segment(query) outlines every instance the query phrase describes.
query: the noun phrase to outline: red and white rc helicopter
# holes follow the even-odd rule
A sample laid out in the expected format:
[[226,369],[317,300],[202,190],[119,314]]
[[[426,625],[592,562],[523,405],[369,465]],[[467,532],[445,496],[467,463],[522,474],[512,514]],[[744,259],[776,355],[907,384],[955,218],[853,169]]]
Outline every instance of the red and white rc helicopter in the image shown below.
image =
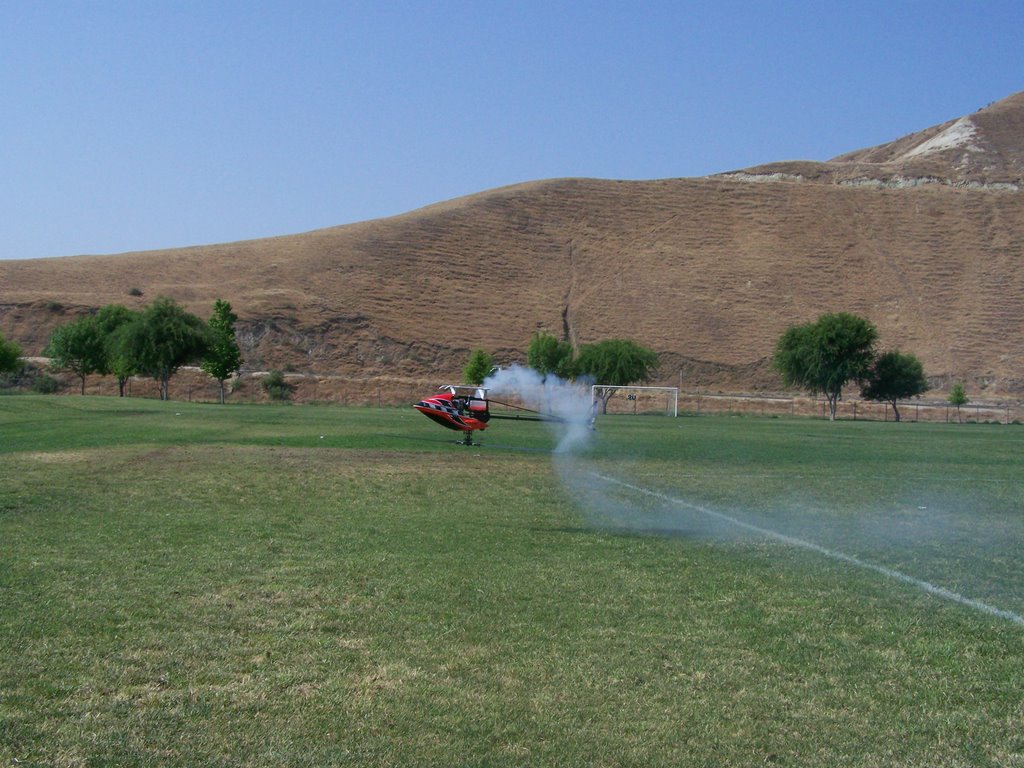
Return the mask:
[[[439,394],[427,397],[412,406],[435,422],[449,429],[465,433],[464,438],[459,444],[470,446],[480,444],[473,442],[472,432],[485,430],[492,419],[506,419],[536,421],[565,422],[562,418],[546,413],[521,406],[488,398],[488,390],[482,387],[458,385],[446,385],[439,388]],[[491,403],[526,413],[492,413],[490,407]]]

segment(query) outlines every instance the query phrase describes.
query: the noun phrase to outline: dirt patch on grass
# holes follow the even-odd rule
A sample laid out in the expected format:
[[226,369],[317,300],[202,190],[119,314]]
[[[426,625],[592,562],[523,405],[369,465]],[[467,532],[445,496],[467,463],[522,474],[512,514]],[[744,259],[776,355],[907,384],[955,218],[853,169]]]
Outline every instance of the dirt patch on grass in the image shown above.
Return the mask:
[[45,452],[33,452],[20,454],[21,457],[30,461],[47,464],[55,464],[78,463],[88,461],[95,455],[96,451],[78,450],[67,450],[69,451]]

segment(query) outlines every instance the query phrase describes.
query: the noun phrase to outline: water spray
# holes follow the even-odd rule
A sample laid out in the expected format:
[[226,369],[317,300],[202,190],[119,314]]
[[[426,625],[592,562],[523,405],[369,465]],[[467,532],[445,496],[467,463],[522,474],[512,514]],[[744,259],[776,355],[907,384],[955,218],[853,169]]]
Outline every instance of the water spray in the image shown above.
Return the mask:
[[648,496],[670,504],[697,512],[719,523],[724,523],[794,547],[805,549],[835,560],[875,572],[889,578],[915,587],[933,596],[963,605],[986,614],[1008,620],[1024,627],[1024,616],[960,594],[948,589],[890,568],[870,562],[838,550],[828,548],[811,541],[788,535],[775,530],[752,524],[741,519],[650,489],[601,473],[589,470],[588,475],[602,482],[616,485],[639,494]]

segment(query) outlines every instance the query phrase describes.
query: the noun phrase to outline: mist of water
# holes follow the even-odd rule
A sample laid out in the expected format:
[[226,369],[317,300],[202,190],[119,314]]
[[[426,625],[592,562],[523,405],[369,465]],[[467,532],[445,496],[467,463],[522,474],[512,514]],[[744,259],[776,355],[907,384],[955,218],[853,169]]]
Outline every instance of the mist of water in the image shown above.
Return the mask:
[[662,504],[691,514],[695,513],[713,526],[745,532],[767,540],[772,540],[794,548],[804,549],[843,563],[880,574],[885,577],[917,588],[938,598],[957,603],[989,615],[1010,621],[1024,627],[1024,616],[911,575],[902,571],[872,562],[838,549],[827,547],[811,540],[752,523],[747,520],[731,515],[610,476],[596,472],[589,472],[594,478],[610,486],[616,486],[656,500]]
[[556,417],[547,424],[558,441],[552,457],[555,473],[591,528],[639,534],[727,540],[750,538],[773,541],[787,547],[801,549],[912,586],[933,596],[1024,626],[1024,616],[873,560],[867,553],[904,552],[900,560],[919,566],[920,549],[930,547],[945,550],[956,539],[961,547],[963,531],[954,522],[961,515],[943,514],[936,507],[956,508],[960,505],[935,504],[936,499],[904,489],[904,495],[916,498],[918,506],[898,517],[890,510],[883,515],[867,515],[838,527],[836,519],[822,520],[814,512],[814,501],[802,503],[797,499],[769,516],[751,510],[717,509],[629,481],[629,455],[622,455],[611,464],[593,459],[587,452],[594,439],[592,399],[589,386],[568,382],[552,376],[543,377],[531,369],[515,366],[497,372],[484,382],[493,397],[514,399],[526,407]]

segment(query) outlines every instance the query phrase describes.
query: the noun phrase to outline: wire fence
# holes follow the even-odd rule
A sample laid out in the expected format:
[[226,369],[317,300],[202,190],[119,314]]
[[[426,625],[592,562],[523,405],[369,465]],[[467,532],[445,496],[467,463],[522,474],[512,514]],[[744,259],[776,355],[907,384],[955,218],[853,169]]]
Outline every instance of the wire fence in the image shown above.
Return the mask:
[[[972,402],[958,408],[944,401],[931,399],[919,399],[897,402],[895,411],[892,404],[856,399],[848,399],[837,402],[836,420],[897,421],[897,413],[900,421],[939,423],[990,423],[1009,424],[1024,421],[1024,402],[1010,400],[987,402]],[[795,416],[829,418],[828,403],[824,398],[727,393],[680,392],[680,411],[695,415],[703,413],[725,413],[737,415],[782,416]]]

